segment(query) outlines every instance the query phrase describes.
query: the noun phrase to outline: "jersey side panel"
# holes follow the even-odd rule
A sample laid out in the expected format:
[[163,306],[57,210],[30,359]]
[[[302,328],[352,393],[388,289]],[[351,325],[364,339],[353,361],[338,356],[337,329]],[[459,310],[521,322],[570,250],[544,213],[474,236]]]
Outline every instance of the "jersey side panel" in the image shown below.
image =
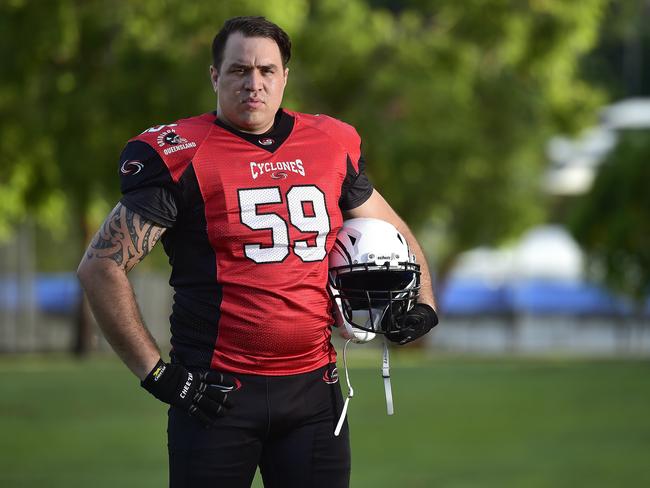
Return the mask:
[[[175,290],[170,322],[172,335],[171,340],[172,347],[171,358],[189,367],[209,368],[217,330],[221,289],[217,280],[214,250],[208,241],[205,218],[204,204],[199,191],[192,163],[195,154],[214,125],[215,116],[211,113],[149,128],[132,140],[152,148],[162,161],[175,187],[177,216],[163,236],[162,242],[172,267],[170,284]],[[143,193],[145,203],[148,196]]]

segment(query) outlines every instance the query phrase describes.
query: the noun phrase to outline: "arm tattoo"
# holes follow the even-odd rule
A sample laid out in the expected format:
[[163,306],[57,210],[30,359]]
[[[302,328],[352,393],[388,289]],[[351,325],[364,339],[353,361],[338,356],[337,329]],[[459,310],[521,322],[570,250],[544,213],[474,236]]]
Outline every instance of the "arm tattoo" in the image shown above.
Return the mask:
[[117,265],[123,268],[128,272],[150,252],[165,230],[119,203],[118,203],[106,219],[91,243],[86,254],[88,259],[99,258],[105,258],[113,260]]

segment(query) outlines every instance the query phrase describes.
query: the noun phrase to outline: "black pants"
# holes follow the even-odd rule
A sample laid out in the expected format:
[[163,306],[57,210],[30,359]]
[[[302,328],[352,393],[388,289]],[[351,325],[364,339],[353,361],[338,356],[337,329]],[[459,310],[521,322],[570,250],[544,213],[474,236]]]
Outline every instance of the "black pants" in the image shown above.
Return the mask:
[[333,435],[343,404],[339,383],[332,383],[331,370],[335,367],[331,365],[315,371],[299,375],[272,377],[248,375],[237,375],[243,386],[230,396],[233,406],[214,428],[206,428],[194,418],[172,406],[169,411],[168,436],[170,483],[171,488],[189,487],[194,488],[229,488],[250,487],[258,464],[266,488],[338,488],[349,487],[350,463],[349,431],[346,422],[338,438]]

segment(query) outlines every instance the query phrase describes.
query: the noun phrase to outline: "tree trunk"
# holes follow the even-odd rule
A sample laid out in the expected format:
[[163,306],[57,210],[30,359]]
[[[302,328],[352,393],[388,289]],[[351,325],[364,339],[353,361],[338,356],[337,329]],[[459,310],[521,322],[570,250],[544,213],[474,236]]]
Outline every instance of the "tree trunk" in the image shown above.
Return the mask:
[[[84,357],[88,355],[92,349],[93,337],[93,321],[88,301],[84,293],[80,286],[79,291],[79,297],[78,306],[74,323],[75,330],[73,335],[72,352],[76,357]],[[81,233],[82,245],[81,257],[91,237],[90,233],[88,220],[84,211],[79,217],[79,221]]]

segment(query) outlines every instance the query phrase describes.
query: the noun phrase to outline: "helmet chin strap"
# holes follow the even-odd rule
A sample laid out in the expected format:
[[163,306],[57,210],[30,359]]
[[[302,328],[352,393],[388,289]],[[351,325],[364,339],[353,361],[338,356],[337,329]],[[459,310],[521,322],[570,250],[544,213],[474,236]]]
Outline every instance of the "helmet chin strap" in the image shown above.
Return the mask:
[[[389,416],[394,414],[392,391],[390,379],[390,372],[389,355],[388,340],[384,335],[383,344],[382,367],[382,376],[384,380],[384,384],[387,412]],[[354,339],[348,339],[344,345],[343,354],[344,367],[348,392],[345,402],[334,432],[334,436],[339,436],[346,416],[350,401],[354,395],[354,391],[351,385],[347,361],[347,350],[348,346]]]
[[345,375],[348,388],[348,394],[346,399],[338,422],[334,432],[334,436],[339,436],[340,432],[342,428],[349,404],[350,400],[354,395],[354,391],[352,387],[350,382],[349,373],[347,365],[347,348],[352,339],[348,339],[344,346],[343,355]]
[[389,416],[394,414],[392,391],[390,379],[390,370],[389,357],[388,340],[384,334],[383,341],[382,371],[382,376],[384,380],[384,385],[387,409],[387,413]]

